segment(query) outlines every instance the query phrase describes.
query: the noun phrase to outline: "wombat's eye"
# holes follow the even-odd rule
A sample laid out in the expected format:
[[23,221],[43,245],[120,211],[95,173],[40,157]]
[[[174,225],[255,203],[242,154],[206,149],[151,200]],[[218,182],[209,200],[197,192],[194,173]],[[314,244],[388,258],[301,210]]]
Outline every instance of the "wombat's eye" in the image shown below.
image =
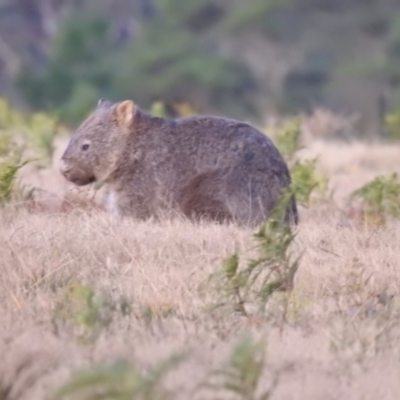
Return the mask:
[[85,151],[89,149],[89,144],[86,144],[82,145],[81,149],[83,150],[81,151]]

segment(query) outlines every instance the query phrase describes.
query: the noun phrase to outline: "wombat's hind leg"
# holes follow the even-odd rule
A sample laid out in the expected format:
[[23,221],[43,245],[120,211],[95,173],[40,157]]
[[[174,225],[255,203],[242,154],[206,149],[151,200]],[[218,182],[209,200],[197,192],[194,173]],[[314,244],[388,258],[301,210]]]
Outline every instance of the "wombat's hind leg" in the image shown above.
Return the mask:
[[184,215],[193,220],[205,220],[216,221],[221,223],[233,220],[233,216],[222,202],[216,197],[220,190],[219,186],[220,184],[217,174],[213,172],[210,172],[199,175],[187,184],[183,189],[179,200],[180,208]]

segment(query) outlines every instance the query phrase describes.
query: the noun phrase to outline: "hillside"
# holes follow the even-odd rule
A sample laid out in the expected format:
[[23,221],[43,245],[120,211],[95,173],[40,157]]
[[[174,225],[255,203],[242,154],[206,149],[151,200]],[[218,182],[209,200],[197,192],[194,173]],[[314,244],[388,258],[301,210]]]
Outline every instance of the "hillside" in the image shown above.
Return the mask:
[[322,2],[310,0],[231,1],[225,0],[196,0],[184,6],[178,0],[97,0],[66,1],[62,0],[2,0],[0,7],[0,88],[20,106],[59,111],[65,120],[76,123],[97,97],[123,98],[132,97],[146,108],[157,99],[172,101],[188,100],[201,112],[222,113],[260,121],[266,112],[271,115],[311,110],[317,104],[346,115],[357,114],[360,118],[361,135],[382,133],[382,122],[385,113],[400,105],[397,90],[400,34],[398,28],[400,6],[394,0],[331,0]]

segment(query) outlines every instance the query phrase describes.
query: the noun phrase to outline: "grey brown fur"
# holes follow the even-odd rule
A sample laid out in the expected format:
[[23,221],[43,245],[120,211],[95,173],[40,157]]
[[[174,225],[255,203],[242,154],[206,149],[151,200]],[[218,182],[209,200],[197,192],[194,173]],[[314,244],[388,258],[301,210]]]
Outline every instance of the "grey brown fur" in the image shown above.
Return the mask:
[[[192,219],[204,218],[218,221],[233,220],[240,224],[254,226],[266,220],[277,201],[283,188],[287,188],[291,181],[286,163],[270,139],[249,124],[229,119],[207,116],[173,119],[156,118],[141,110],[130,100],[115,104],[100,100],[96,109],[75,132],[61,160],[60,169],[66,179],[78,185],[84,185],[97,181],[107,184],[109,195],[109,209],[119,216],[129,215],[140,220],[177,210]],[[286,222],[298,223],[296,202],[293,197],[287,211]]]

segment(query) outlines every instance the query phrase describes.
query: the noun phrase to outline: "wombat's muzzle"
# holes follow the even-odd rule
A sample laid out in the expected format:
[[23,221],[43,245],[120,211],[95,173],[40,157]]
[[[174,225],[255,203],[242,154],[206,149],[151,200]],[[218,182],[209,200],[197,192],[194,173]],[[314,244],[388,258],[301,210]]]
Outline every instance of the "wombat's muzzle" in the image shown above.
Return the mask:
[[59,165],[59,169],[62,175],[69,181],[79,186],[83,186],[94,182],[95,181],[95,177],[84,173],[84,171],[74,169],[62,158],[60,161]]
[[71,169],[65,161],[64,159],[61,159],[59,165],[59,169],[61,173],[65,176],[67,176]]

